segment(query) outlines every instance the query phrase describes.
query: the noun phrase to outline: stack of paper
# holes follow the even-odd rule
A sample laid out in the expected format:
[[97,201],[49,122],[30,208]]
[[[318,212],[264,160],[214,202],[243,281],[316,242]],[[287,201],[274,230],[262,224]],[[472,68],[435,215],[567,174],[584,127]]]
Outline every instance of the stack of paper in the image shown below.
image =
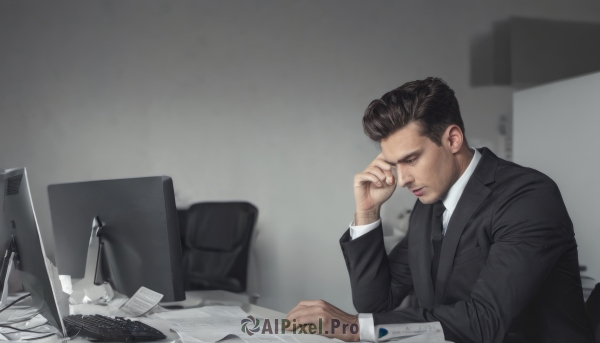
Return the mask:
[[[3,327],[0,327],[0,340],[11,341],[21,341],[39,339],[45,337],[53,336],[52,340],[57,340],[57,334],[59,331],[53,326],[48,324],[46,318],[39,314],[34,314],[34,316],[29,318],[23,317],[18,317],[18,316],[10,318],[10,321],[2,322]],[[25,311],[29,315],[32,311]],[[21,330],[31,330],[29,331],[19,331]]]
[[115,297],[106,305],[82,304],[70,305],[69,313],[73,315],[77,314],[88,315],[98,314],[108,316],[133,317],[139,317],[147,314],[164,311],[158,304],[164,296],[145,287],[140,287],[140,289],[130,298],[115,291]]
[[155,292],[145,287],[140,287],[140,289],[135,293],[133,297],[126,301],[120,308],[122,310],[129,314],[130,316],[137,317],[144,315],[158,305],[163,296],[162,294]]
[[292,335],[280,335],[255,333],[250,335],[242,331],[242,320],[247,320],[248,316],[240,307],[234,306],[208,306],[206,307],[153,314],[153,317],[162,319],[171,322],[170,328],[179,334],[184,343],[213,343],[226,338],[240,339],[248,343],[252,342],[299,343]]

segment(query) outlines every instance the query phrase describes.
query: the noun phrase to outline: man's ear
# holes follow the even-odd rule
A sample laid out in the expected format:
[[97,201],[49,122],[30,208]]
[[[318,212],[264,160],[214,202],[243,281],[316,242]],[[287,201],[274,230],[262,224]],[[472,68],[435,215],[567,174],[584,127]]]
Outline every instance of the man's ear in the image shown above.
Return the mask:
[[446,143],[453,154],[459,151],[462,145],[464,140],[464,136],[461,129],[456,125],[453,124],[448,127],[444,135],[446,139]]

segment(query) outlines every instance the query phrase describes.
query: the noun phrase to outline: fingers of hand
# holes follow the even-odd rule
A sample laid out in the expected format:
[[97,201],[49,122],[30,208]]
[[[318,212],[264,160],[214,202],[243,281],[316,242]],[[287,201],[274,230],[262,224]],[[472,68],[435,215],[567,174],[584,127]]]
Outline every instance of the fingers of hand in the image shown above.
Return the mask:
[[386,180],[385,180],[388,185],[391,185],[395,184],[396,180],[395,175],[394,177],[393,169],[391,168],[388,170],[384,170],[384,173],[386,177]]
[[320,318],[323,322],[327,322],[320,314],[316,313],[308,313],[306,314],[293,319],[297,320],[296,321],[295,323],[299,325],[316,324],[318,324]]
[[[316,330],[316,325],[321,325],[325,328],[332,327],[333,320],[337,321],[337,328],[341,324],[345,327],[355,325],[358,327],[358,320],[356,315],[351,315],[322,300],[317,300],[313,301],[303,301],[290,312],[287,317],[289,321],[286,327],[289,331],[291,325],[304,333],[317,333],[309,331],[312,324],[313,329]],[[318,333],[325,336],[338,338],[347,341],[358,341],[360,336],[355,332],[328,332],[326,328],[325,331]]]
[[376,187],[380,188],[384,186],[389,187],[394,185],[396,181],[393,174],[386,175],[383,171],[377,168],[369,168],[368,171],[363,172],[355,175],[355,187],[361,187],[367,184],[371,184]]
[[317,305],[321,306],[328,303],[323,300],[304,300],[300,302],[299,305],[301,304],[305,306],[313,306]]
[[[392,181],[393,179],[393,167],[383,159],[382,154],[380,154],[376,159],[372,161],[366,169],[365,172],[368,171],[373,168],[377,168],[379,169],[384,173],[385,177],[382,181],[386,181],[386,178],[391,178]],[[387,183],[390,184],[392,183]]]
[[329,304],[322,300],[313,300],[309,301],[303,301],[301,302],[289,312],[286,318],[291,320],[296,319],[302,316],[310,315],[315,314],[323,314],[325,310]]
[[372,166],[368,168],[364,171],[374,175],[378,178],[381,183],[390,186],[394,184],[394,177],[392,173],[391,168],[389,169],[381,169],[380,167],[376,166]]
[[[389,164],[383,160],[379,159],[375,159],[369,166],[365,171],[367,171],[373,168],[377,168],[381,170],[384,173],[385,177],[382,181],[386,181],[386,183],[390,184],[390,185],[394,183],[393,167]],[[390,181],[392,182],[387,182]]]
[[355,187],[361,187],[365,185],[366,184],[372,184],[376,187],[382,187],[383,185],[382,181],[375,175],[371,173],[367,172],[363,172],[355,175]]

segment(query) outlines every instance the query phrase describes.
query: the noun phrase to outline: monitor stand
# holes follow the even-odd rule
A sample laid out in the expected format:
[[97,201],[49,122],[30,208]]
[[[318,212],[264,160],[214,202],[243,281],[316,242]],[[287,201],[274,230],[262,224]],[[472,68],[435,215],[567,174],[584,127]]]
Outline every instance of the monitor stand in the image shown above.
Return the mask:
[[0,309],[2,309],[9,305],[7,299],[9,292],[9,280],[12,273],[20,269],[20,263],[18,251],[16,243],[16,238],[12,235],[11,241],[7,250],[6,250],[0,271],[0,286],[2,290],[2,293],[0,297]]
[[91,234],[88,248],[84,278],[73,284],[73,291],[70,297],[70,304],[106,304],[112,300],[114,296],[113,290],[110,284],[104,281],[100,265],[102,258],[102,248],[101,235],[104,224],[97,215],[93,220]]

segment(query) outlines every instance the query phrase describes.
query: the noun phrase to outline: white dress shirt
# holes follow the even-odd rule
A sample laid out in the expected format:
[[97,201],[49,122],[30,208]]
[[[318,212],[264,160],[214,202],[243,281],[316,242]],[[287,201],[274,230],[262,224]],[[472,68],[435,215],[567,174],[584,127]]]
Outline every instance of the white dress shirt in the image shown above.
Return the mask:
[[[443,213],[443,235],[445,235],[451,217],[463,192],[481,157],[481,153],[476,149],[474,149],[474,155],[468,167],[455,183],[451,186],[447,193],[442,197],[442,201],[446,209]],[[362,313],[358,315],[360,331],[360,341],[376,341],[375,336],[375,332],[373,316],[371,313]],[[367,225],[353,226],[354,222],[350,223],[350,235],[353,240],[371,231],[380,225],[382,219],[379,219],[375,222]]]

